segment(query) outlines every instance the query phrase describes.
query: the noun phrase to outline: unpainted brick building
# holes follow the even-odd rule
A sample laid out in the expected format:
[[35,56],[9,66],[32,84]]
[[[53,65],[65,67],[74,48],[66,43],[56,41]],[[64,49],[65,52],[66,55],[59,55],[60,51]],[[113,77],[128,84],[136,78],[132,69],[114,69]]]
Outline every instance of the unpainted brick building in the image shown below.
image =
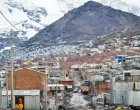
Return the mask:
[[[13,82],[14,86],[14,90],[33,90],[37,89],[38,91],[38,89],[42,91],[46,88],[45,87],[46,83],[45,85],[46,80],[45,82],[46,79],[44,74],[30,69],[24,68],[23,69],[19,69],[15,71],[14,70],[13,77],[14,79],[13,80],[14,84]],[[8,76],[8,88],[10,91],[11,87],[11,73],[9,73]]]

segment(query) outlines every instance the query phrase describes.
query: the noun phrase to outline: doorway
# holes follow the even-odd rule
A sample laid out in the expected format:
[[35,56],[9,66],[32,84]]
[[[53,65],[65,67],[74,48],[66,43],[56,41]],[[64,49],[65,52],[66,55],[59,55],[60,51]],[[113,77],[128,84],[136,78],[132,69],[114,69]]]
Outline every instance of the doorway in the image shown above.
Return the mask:
[[21,104],[22,102],[23,106],[22,110],[24,110],[24,96],[15,96],[15,106],[17,104]]

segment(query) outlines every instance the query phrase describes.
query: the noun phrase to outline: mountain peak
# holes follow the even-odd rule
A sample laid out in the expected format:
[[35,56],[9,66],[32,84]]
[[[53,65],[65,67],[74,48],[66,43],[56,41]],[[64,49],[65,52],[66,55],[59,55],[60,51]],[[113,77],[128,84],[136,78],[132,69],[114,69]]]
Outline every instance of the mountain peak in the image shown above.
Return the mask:
[[[140,17],[139,17],[135,15],[118,10],[108,7],[96,2],[90,1],[88,2],[76,9],[74,9],[66,14],[67,15],[63,17],[52,24],[48,26],[42,30],[23,45],[28,46],[34,45],[38,44],[37,45],[49,46],[54,45],[58,43],[59,44],[63,42],[67,43],[71,42],[85,42],[85,41],[93,39],[99,36],[105,35],[110,33],[122,30],[140,21]],[[47,41],[47,45],[46,43]]]
[[104,6],[102,4],[94,1],[89,1],[85,3],[84,6],[91,7],[99,7]]
[[85,11],[90,11],[88,10],[93,11],[95,11],[102,7],[103,5],[100,3],[93,1],[89,1],[85,3],[84,2],[84,6],[83,4],[82,6],[78,8],[78,10]]

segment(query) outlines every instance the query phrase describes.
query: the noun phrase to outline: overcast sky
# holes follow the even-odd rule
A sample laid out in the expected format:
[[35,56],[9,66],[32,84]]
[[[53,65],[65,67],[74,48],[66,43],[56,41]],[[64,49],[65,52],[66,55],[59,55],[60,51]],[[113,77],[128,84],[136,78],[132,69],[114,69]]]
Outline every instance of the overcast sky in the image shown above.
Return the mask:
[[[52,3],[56,0],[33,0],[31,1],[36,1],[37,4],[41,4],[42,6],[46,5],[46,1],[48,2],[49,1]],[[140,0],[120,0],[134,5],[139,5],[140,7]],[[116,0],[116,1],[117,1],[118,0]]]
[[138,5],[140,6],[140,0],[121,0],[123,1],[131,4]]

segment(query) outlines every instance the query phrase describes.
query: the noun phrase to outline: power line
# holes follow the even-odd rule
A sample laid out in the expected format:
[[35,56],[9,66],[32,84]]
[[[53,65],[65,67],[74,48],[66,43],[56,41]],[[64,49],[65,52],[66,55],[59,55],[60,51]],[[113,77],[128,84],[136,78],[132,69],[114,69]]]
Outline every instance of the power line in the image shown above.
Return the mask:
[[21,31],[21,30],[17,28],[8,20],[4,14],[0,11],[0,13],[11,26],[20,31]]

